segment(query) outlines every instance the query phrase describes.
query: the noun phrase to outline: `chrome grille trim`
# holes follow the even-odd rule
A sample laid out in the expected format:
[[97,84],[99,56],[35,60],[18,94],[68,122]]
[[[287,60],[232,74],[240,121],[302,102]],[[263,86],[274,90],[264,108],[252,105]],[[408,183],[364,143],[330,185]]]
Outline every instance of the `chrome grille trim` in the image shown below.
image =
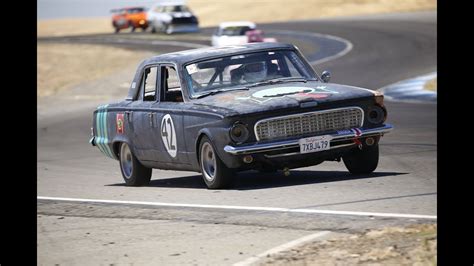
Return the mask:
[[[321,132],[337,130],[342,130],[359,127],[362,127],[364,119],[364,112],[361,107],[353,106],[351,107],[337,108],[333,109],[318,111],[295,114],[284,116],[273,117],[260,120],[254,125],[254,131],[257,141],[264,140],[274,140],[311,134],[317,134]],[[276,136],[269,136],[270,126],[270,122],[274,132],[277,131]],[[269,125],[263,129],[260,125],[266,123]]]

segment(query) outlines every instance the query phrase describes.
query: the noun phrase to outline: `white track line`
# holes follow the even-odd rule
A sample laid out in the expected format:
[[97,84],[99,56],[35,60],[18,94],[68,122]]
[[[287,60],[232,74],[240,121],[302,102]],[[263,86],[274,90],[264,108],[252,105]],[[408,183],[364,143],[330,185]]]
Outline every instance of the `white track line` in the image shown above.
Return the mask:
[[353,44],[349,41],[340,37],[332,35],[316,33],[312,32],[300,31],[295,31],[275,30],[271,30],[273,31],[268,31],[270,32],[279,34],[294,35],[314,36],[317,37],[330,39],[342,42],[346,45],[346,48],[340,52],[334,55],[322,58],[317,60],[311,61],[309,62],[313,65],[316,64],[320,64],[341,57],[345,55],[351,51],[353,47]]
[[302,244],[325,236],[332,232],[328,231],[322,231],[317,233],[305,236],[300,238],[284,244],[276,247],[257,255],[250,257],[247,259],[243,261],[233,264],[233,266],[247,266],[252,264],[260,260],[261,259],[273,254],[276,254],[283,251],[288,250],[294,247],[298,246]]
[[209,209],[224,209],[243,210],[258,211],[279,212],[296,213],[319,214],[344,215],[361,216],[383,217],[398,218],[427,219],[437,219],[437,216],[429,215],[408,214],[390,213],[363,212],[351,211],[336,211],[330,210],[308,209],[292,209],[288,208],[266,207],[239,206],[219,205],[193,204],[171,203],[137,201],[108,200],[94,199],[69,198],[56,197],[38,196],[37,200],[51,200],[62,201],[81,202],[104,203],[118,204],[137,205],[159,206],[168,207],[202,208]]

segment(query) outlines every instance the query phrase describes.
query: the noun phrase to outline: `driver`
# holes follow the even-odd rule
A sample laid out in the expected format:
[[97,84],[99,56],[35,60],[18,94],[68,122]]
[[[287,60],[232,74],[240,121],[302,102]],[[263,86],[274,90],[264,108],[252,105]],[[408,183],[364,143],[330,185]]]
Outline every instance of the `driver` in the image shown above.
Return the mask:
[[257,82],[265,79],[267,74],[267,67],[265,63],[266,62],[255,62],[244,65],[243,70],[243,77],[245,81],[250,82]]

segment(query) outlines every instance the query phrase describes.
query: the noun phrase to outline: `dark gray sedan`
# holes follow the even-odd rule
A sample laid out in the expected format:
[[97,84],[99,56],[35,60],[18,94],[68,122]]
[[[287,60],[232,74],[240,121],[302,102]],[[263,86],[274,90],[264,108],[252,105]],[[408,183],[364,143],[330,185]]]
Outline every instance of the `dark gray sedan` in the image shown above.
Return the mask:
[[379,139],[386,133],[392,131],[392,126],[385,123],[387,112],[383,102],[383,95],[371,90],[344,85],[329,83],[330,73],[317,74],[295,46],[287,44],[271,43],[256,43],[237,46],[195,49],[160,55],[147,59],[140,64],[130,87],[128,95],[123,101],[100,106],[94,111],[91,143],[107,156],[119,161],[122,174],[127,186],[147,185],[150,181],[153,168],[201,172],[207,187],[212,189],[230,187],[237,171],[253,169],[265,172],[271,172],[320,164],[324,161],[342,161],[352,174],[369,174],[377,168],[379,156]]

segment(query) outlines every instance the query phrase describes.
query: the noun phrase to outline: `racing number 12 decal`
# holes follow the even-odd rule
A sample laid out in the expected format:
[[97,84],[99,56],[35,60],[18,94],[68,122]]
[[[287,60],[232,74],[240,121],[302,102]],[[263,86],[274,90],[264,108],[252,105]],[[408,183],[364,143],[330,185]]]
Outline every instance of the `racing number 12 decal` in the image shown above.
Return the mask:
[[167,114],[162,118],[161,125],[161,134],[163,143],[167,151],[172,158],[176,157],[177,150],[176,137],[176,133],[172,118],[169,114]]

